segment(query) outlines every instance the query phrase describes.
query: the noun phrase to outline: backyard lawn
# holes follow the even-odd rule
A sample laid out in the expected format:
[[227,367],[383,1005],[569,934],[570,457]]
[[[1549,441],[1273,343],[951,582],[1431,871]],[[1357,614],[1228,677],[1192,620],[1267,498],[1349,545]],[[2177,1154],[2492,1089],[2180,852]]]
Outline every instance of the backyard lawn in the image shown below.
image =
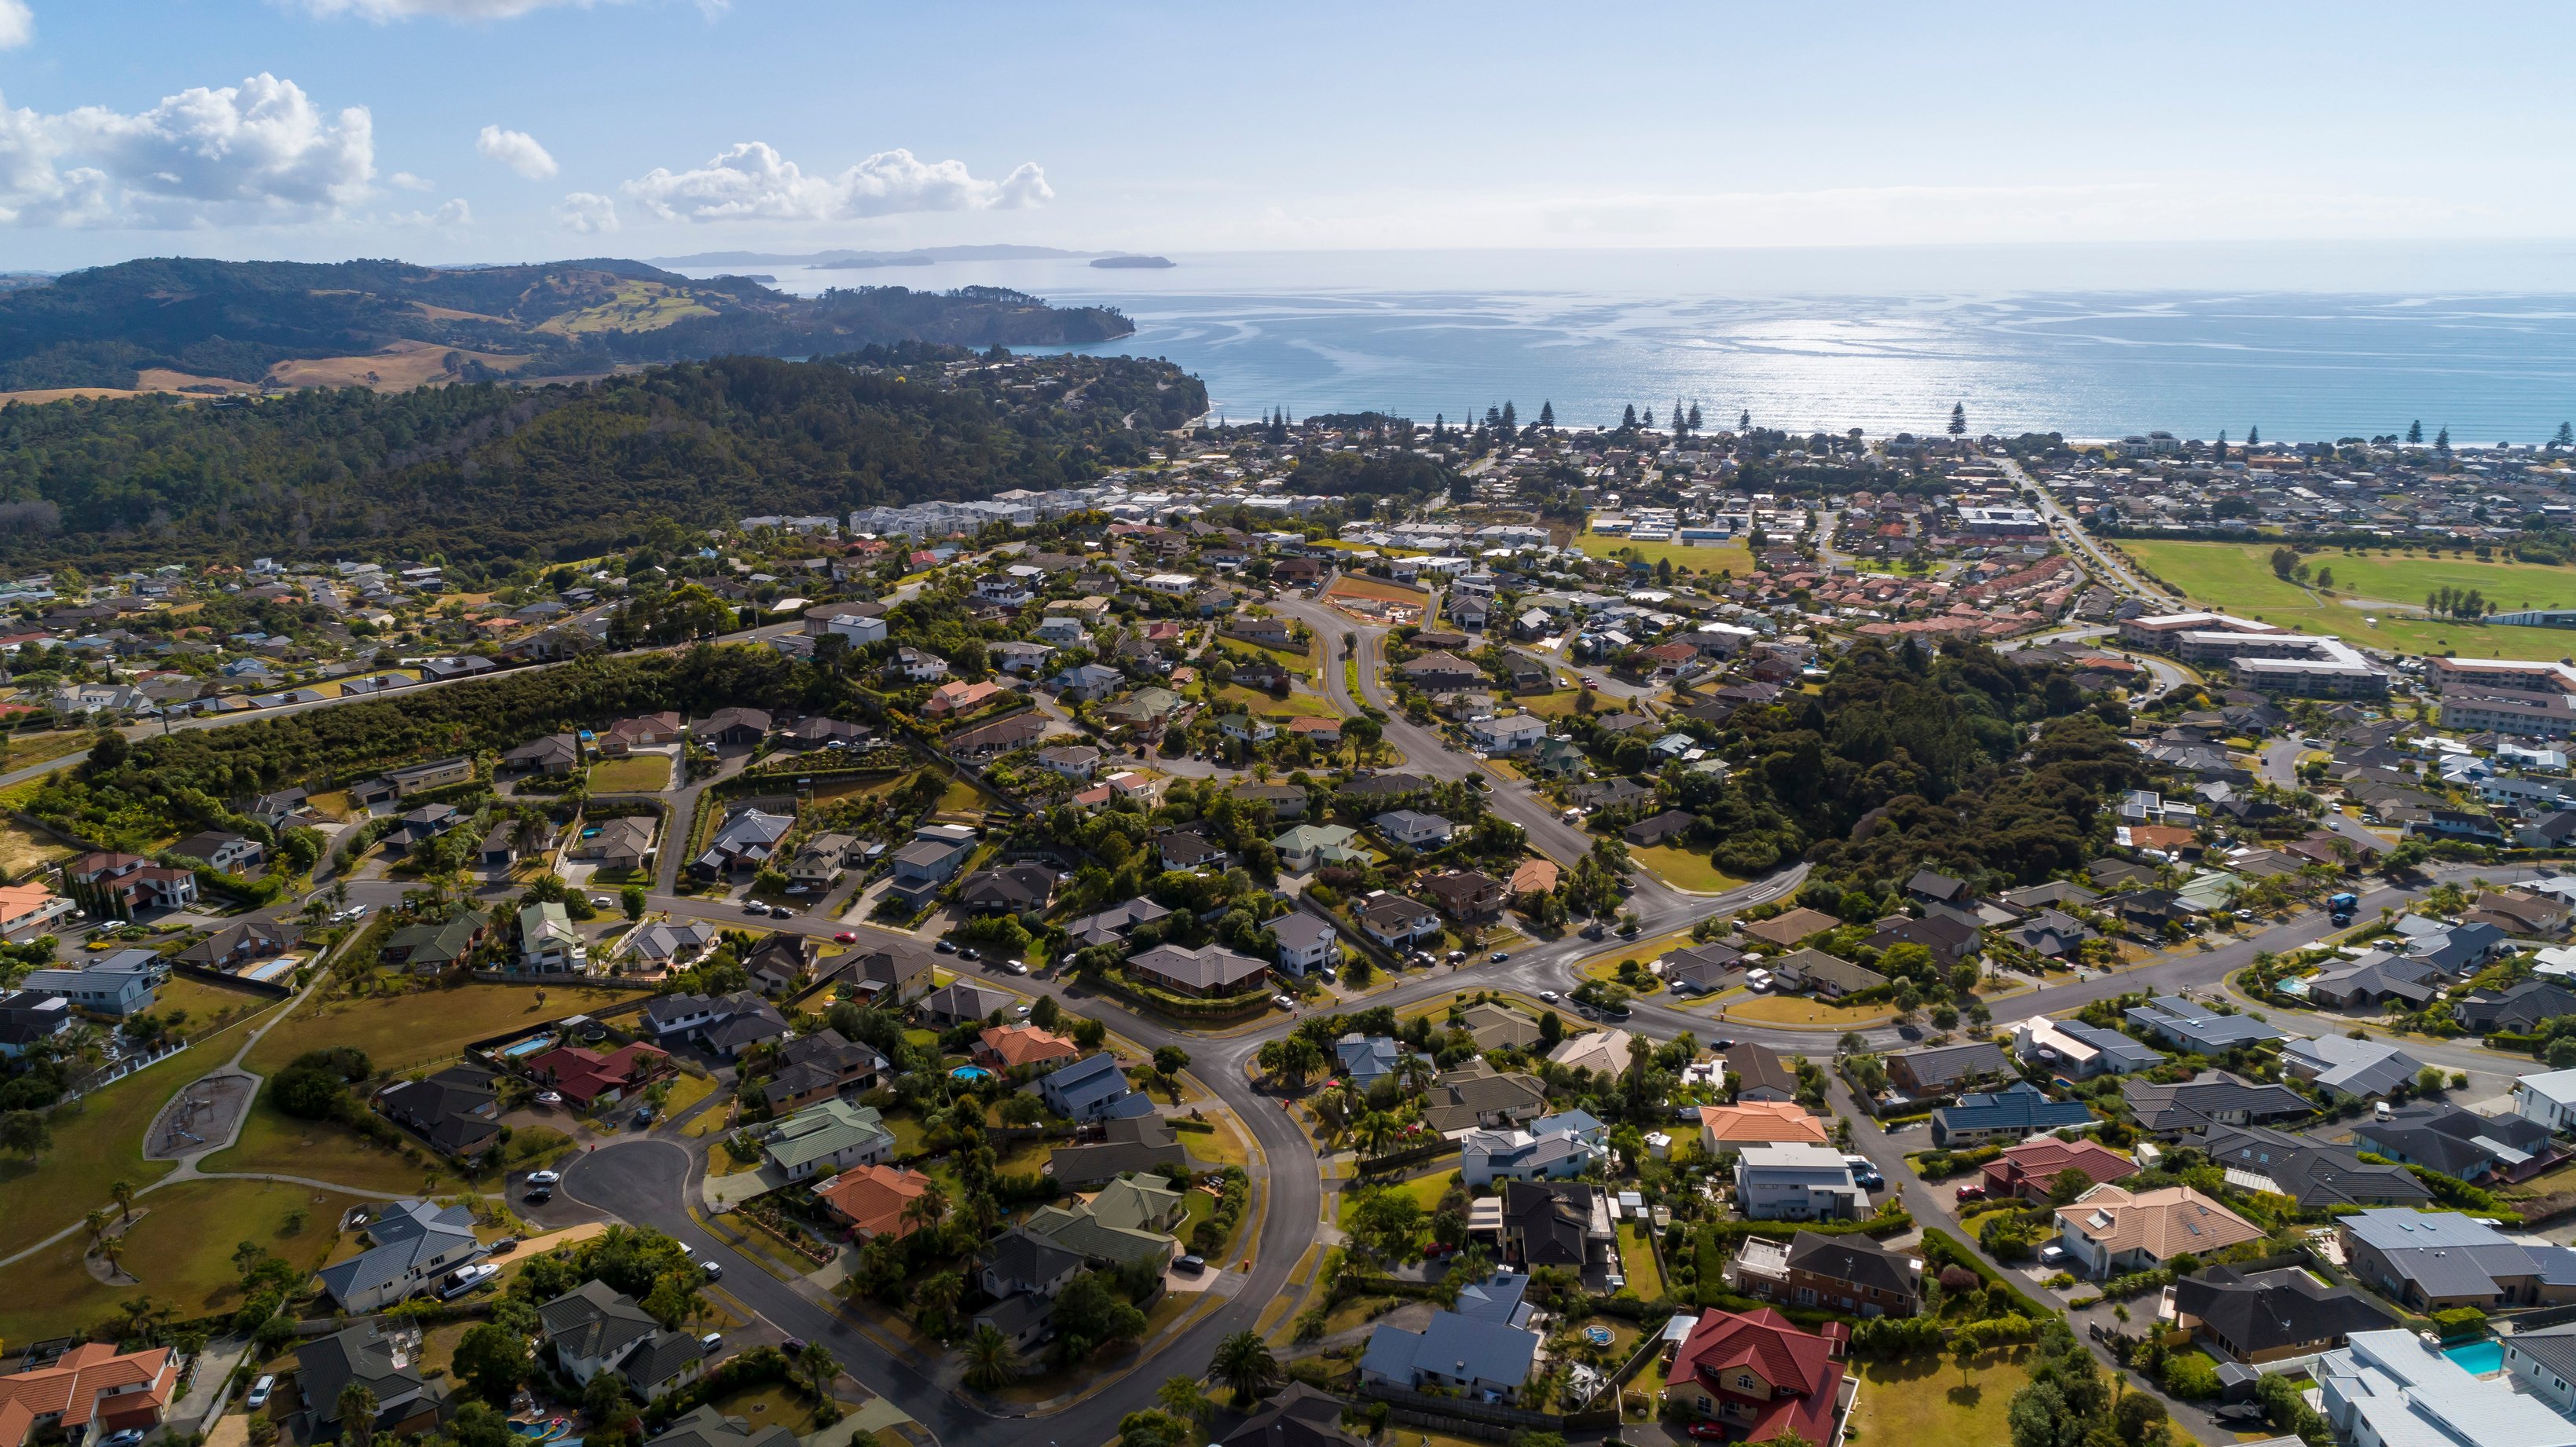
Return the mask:
[[1618,1248],[1627,1285],[1642,1299],[1650,1302],[1662,1299],[1665,1291],[1663,1279],[1652,1248],[1641,1229],[1635,1224],[1623,1221],[1618,1225]]
[[[78,1233],[9,1268],[10,1290],[0,1302],[0,1334],[15,1342],[79,1333],[103,1319],[116,1319],[118,1303],[142,1294],[176,1307],[182,1320],[202,1316],[238,1305],[238,1275],[230,1259],[238,1243],[248,1240],[309,1270],[321,1265],[334,1242],[334,1223],[355,1198],[282,1183],[208,1181],[182,1183],[140,1198],[137,1219],[128,1232],[122,1265],[141,1285],[107,1286],[91,1277],[83,1263],[87,1234]],[[299,1208],[307,1213],[301,1228],[289,1233],[287,1215]]]
[[525,1026],[534,1026],[632,998],[630,994],[568,986],[535,987],[472,983],[449,988],[326,1003],[316,1000],[271,1030],[243,1063],[254,1072],[269,1075],[305,1051],[332,1046],[354,1046],[366,1052],[377,1071],[394,1072],[456,1056],[466,1044]]
[[277,998],[174,974],[156,993],[154,1012],[165,1015],[174,1010],[185,1010],[184,1033],[195,1039],[232,1021],[281,1003]]
[[1945,1354],[1927,1353],[1891,1360],[1875,1359],[1860,1363],[1862,1387],[1852,1418],[1853,1434],[1862,1444],[1965,1443],[1999,1443],[2010,1439],[2006,1413],[2012,1397],[2028,1380],[2020,1361],[2025,1349],[1986,1354],[1963,1373]]
[[1669,845],[1661,845],[1649,848],[1630,847],[1629,853],[1632,860],[1678,890],[1700,893],[1720,893],[1740,886],[1744,881],[1720,871],[1709,854]]
[[592,794],[659,792],[667,788],[670,782],[671,762],[668,756],[654,753],[643,753],[621,758],[603,760],[591,766],[589,787]]

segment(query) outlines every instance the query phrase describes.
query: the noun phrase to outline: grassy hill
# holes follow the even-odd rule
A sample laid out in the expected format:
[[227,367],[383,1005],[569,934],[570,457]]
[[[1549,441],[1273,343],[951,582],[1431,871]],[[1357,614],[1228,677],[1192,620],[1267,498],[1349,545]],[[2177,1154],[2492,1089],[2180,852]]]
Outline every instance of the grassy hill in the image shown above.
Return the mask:
[[618,365],[689,360],[726,353],[813,355],[908,340],[976,346],[1075,343],[1125,336],[1133,327],[1113,309],[1052,307],[1037,298],[992,287],[931,294],[893,286],[837,290],[812,299],[789,296],[739,276],[697,281],[635,261],[602,258],[491,268],[439,269],[380,259],[318,264],[155,258],[72,273],[45,284],[0,292],[0,393],[75,388],[227,392],[243,385],[369,385],[385,391],[438,382],[607,372]]
[[[2443,587],[2478,591],[2504,610],[2576,607],[2576,568],[2524,562],[2485,562],[2453,556],[2439,558],[2323,549],[2302,557],[2312,570],[2310,585],[2276,577],[2269,565],[2274,544],[2124,539],[2116,544],[2195,604],[2308,632],[2338,635],[2360,646],[2476,657],[2554,657],[2566,651],[2567,637],[2556,631],[2425,617],[2426,595]],[[2331,570],[2331,592],[2315,585],[2316,569]]]

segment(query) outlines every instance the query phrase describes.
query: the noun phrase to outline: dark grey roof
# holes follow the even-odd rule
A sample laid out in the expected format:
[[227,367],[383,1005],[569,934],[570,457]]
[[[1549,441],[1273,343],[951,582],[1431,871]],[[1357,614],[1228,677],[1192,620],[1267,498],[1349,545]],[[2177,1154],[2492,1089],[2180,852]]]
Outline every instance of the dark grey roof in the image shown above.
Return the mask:
[[539,1315],[546,1340],[561,1352],[593,1361],[605,1359],[658,1331],[658,1324],[632,1299],[595,1278],[540,1306]]
[[697,1338],[681,1332],[659,1331],[632,1352],[618,1370],[641,1393],[649,1394],[651,1389],[677,1376],[704,1359],[704,1349]]
[[2212,1070],[2184,1083],[2156,1084],[2134,1079],[2123,1082],[2122,1095],[2141,1128],[2154,1132],[2192,1131],[2216,1124],[2221,1113],[2244,1112],[2254,1122],[2305,1115],[2314,1108],[2303,1096],[2284,1086],[2246,1081],[2226,1072]]
[[1511,1181],[1504,1183],[1503,1212],[1508,1233],[1521,1237],[1524,1269],[1558,1265],[1580,1269],[1584,1263],[1588,1215],[1572,1197],[1575,1192],[1593,1189],[1577,1183]]
[[1726,1051],[1723,1058],[1727,1071],[1738,1076],[1739,1095],[1758,1098],[1756,1091],[1776,1092],[1780,1098],[1794,1098],[1797,1088],[1797,1076],[1774,1049],[1757,1042],[1746,1042]]
[[1918,1287],[1907,1255],[1890,1251],[1871,1239],[1854,1234],[1830,1236],[1801,1231],[1792,1238],[1786,1258],[1789,1269],[1809,1271],[1837,1280],[1897,1295],[1912,1294]]
[[1359,1447],[1360,1440],[1339,1428],[1345,1403],[1304,1383],[1293,1383],[1220,1441],[1223,1447]]
[[299,1385],[318,1421],[337,1422],[339,1396],[351,1383],[364,1383],[382,1404],[388,1405],[420,1393],[423,1383],[415,1362],[396,1367],[391,1344],[381,1339],[373,1324],[360,1324],[306,1343],[296,1351]]
[[771,1424],[755,1430],[745,1419],[726,1417],[711,1406],[701,1406],[674,1421],[663,1433],[648,1440],[645,1447],[798,1447],[798,1437],[783,1424]]
[[2469,1179],[2500,1166],[2512,1167],[2551,1149],[2551,1133],[2546,1126],[2518,1115],[2484,1116],[2446,1104],[2419,1104],[2396,1108],[2389,1120],[2365,1119],[2355,1129],[2355,1142],[2361,1149],[2424,1166],[2453,1177]]
[[2340,1205],[2419,1205],[2431,1202],[2431,1191],[2401,1165],[2364,1163],[2354,1149],[2260,1126],[2209,1125],[2187,1142],[2205,1151],[2222,1169],[2270,1181],[2305,1210],[2321,1210]]
[[2328,1340],[2340,1345],[2351,1333],[2389,1329],[2399,1324],[2349,1288],[2327,1287],[2300,1269],[2283,1269],[2242,1275],[2223,1265],[2174,1283],[2175,1305],[2179,1312],[2200,1318],[2238,1355]]

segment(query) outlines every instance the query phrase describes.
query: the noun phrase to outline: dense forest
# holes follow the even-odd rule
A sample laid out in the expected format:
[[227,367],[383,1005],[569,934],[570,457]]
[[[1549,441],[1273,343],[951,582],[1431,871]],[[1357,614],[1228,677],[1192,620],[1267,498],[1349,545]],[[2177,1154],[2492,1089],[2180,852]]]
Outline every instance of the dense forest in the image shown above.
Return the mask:
[[1951,644],[1935,655],[1912,641],[1896,649],[1865,641],[1844,655],[1819,694],[1788,693],[1771,705],[1738,710],[1717,733],[1734,769],[1727,778],[1683,772],[1678,777],[1681,807],[1703,815],[1702,833],[1726,868],[1748,874],[1803,855],[1823,879],[1886,883],[1927,864],[1978,882],[2023,883],[2081,866],[2109,844],[2101,801],[2112,791],[2144,784],[2143,762],[2112,728],[2120,706],[2096,702],[2075,687],[2062,665],[2026,665],[1981,645]]
[[834,290],[819,298],[795,298],[739,276],[698,281],[632,261],[609,259],[449,270],[374,260],[319,264],[157,258],[70,273],[47,284],[0,293],[0,391],[68,387],[133,387],[144,368],[258,384],[282,361],[373,355],[403,341],[527,361],[490,363],[532,376],[606,371],[615,364],[685,360],[725,353],[803,356],[907,340],[975,346],[1080,343],[1128,335],[1133,326],[1113,309],[1055,309],[1036,298],[992,287],[931,294],[893,287]]
[[[1036,402],[974,372],[944,383],[936,363],[970,355],[960,349],[904,344],[806,364],[737,355],[596,381],[525,389],[474,383],[381,395],[358,389],[309,389],[241,407],[205,407],[145,398],[0,407],[0,559],[13,564],[111,567],[280,553],[436,556],[455,564],[576,559],[632,544],[655,517],[708,526],[759,513],[806,513],[1079,484],[1106,466],[1140,461],[1153,431],[1177,427],[1206,409],[1205,387],[1166,363],[1118,357],[1067,359],[1077,389]],[[916,363],[931,381],[904,375]]]

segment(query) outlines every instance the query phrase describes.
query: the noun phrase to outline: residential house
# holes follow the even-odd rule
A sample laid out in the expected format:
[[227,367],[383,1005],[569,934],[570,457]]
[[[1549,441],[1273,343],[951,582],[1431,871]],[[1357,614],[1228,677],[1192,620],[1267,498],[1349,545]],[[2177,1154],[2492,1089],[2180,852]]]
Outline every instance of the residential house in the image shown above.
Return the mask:
[[1921,1099],[1954,1093],[1969,1085],[2012,1078],[2016,1073],[2000,1047],[1989,1042],[1967,1042],[1943,1046],[1930,1046],[1893,1053],[1883,1058],[1890,1084],[1909,1098]]
[[[110,1343],[82,1341],[40,1366],[32,1365],[0,1378],[0,1447],[25,1447],[40,1441],[98,1444],[121,1432],[149,1433],[160,1427],[181,1383],[180,1355],[170,1346],[125,1353]],[[37,1360],[33,1352],[21,1354],[22,1364]]]
[[701,1405],[671,1421],[666,1428],[647,1442],[644,1447],[797,1447],[798,1437],[788,1425],[776,1422],[755,1429],[746,1418],[726,1416],[711,1405]]
[[668,1053],[642,1043],[629,1043],[605,1054],[580,1046],[560,1046],[529,1058],[521,1067],[531,1080],[581,1108],[621,1100],[627,1091],[636,1090],[671,1072]]
[[916,1229],[917,1221],[906,1218],[907,1209],[935,1184],[931,1176],[906,1168],[872,1164],[847,1169],[812,1190],[831,1217],[849,1227],[851,1240],[861,1242],[883,1236],[899,1239]]
[[1798,1090],[1798,1077],[1775,1050],[1757,1042],[1746,1042],[1735,1045],[1723,1053],[1724,1073],[1734,1079],[1734,1099],[1741,1103],[1789,1103],[1795,1100]]
[[1629,1047],[1632,1036],[1625,1030],[1609,1028],[1597,1031],[1589,1031],[1563,1040],[1549,1052],[1549,1060],[1571,1071],[1586,1071],[1605,1077],[1615,1076],[1629,1069]]
[[1793,990],[1811,990],[1818,998],[1831,999],[1882,987],[1889,983],[1885,976],[1855,963],[1816,949],[1798,949],[1780,957],[1768,966],[1783,987]]
[[1401,949],[1426,936],[1436,936],[1442,929],[1439,916],[1419,902],[1397,895],[1383,892],[1369,896],[1358,904],[1356,914],[1361,931],[1386,947]]
[[2283,1068],[2292,1077],[2313,1084],[2328,1099],[2360,1100],[2385,1095],[2412,1084],[2424,1064],[2388,1042],[2330,1035],[2316,1038],[2288,1037],[2281,1043],[2280,1056]]
[[1698,816],[1682,810],[1669,810],[1628,825],[1622,832],[1622,839],[1633,848],[1649,848],[1660,847],[1685,836],[1698,822]]
[[2176,995],[2153,996],[2147,1004],[2127,1008],[2125,1018],[2185,1051],[2215,1057],[2238,1047],[2283,1039],[2285,1033],[2248,1015],[2218,1011]]
[[2354,1148],[2264,1127],[2247,1125],[2212,1125],[2183,1142],[2197,1147],[2222,1169],[2229,1183],[2239,1189],[2288,1196],[2304,1210],[2322,1212],[2349,1206],[2419,1206],[2431,1203],[2431,1190],[2401,1164],[2362,1161]]
[[519,912],[520,944],[518,966],[525,971],[544,973],[582,972],[588,967],[587,943],[571,922],[565,904],[543,900],[523,907]]
[[1180,994],[1198,998],[1228,997],[1259,986],[1270,969],[1265,962],[1213,944],[1190,948],[1164,943],[1131,956],[1126,967],[1142,982]]
[[61,996],[77,1009],[91,1014],[122,1018],[149,1011],[155,1002],[157,990],[170,973],[168,962],[151,950],[132,948],[70,966],[31,970],[17,982],[26,991]]
[[1111,909],[1070,921],[1065,926],[1069,938],[1076,948],[1117,944],[1123,942],[1138,925],[1167,918],[1172,912],[1158,903],[1140,896]]
[[1371,1333],[1359,1366],[1362,1382],[1407,1391],[1431,1389],[1492,1401],[1513,1402],[1526,1386],[1540,1346],[1538,1333],[1439,1309],[1420,1332],[1382,1325]]
[[1746,1237],[1728,1268],[1728,1281],[1743,1294],[1785,1305],[1832,1310],[1865,1317],[1910,1317],[1920,1312],[1922,1261],[1857,1233],[1827,1235],[1799,1230],[1785,1243],[1758,1237]]
[[2389,1315],[2351,1288],[2327,1285],[2305,1270],[2286,1268],[2245,1274],[2226,1266],[2214,1266],[2196,1275],[2179,1279],[2171,1287],[2175,1325],[2223,1351],[2228,1359],[2256,1365],[2286,1358],[2309,1356],[2344,1345],[2353,1333],[2386,1330],[2393,1324]]
[[836,1030],[829,1027],[789,1041],[778,1049],[775,1074],[762,1084],[763,1098],[773,1115],[794,1112],[834,1096],[871,1089],[882,1081],[891,1064],[867,1047],[849,1041]]
[[2518,1114],[2555,1132],[2576,1130],[2576,1069],[2532,1073],[2521,1076],[2513,1087],[2511,1098]]
[[1416,884],[1449,919],[1468,923],[1492,919],[1498,916],[1505,901],[1506,891],[1503,883],[1480,871],[1451,869],[1417,879]]
[[579,740],[569,732],[542,737],[504,752],[500,760],[501,768],[508,770],[523,770],[555,777],[568,777],[581,764],[582,756]]
[[468,1062],[452,1066],[421,1080],[397,1082],[377,1094],[373,1105],[382,1114],[413,1131],[438,1152],[452,1159],[471,1159],[499,1144],[498,1073]]
[[1713,993],[1725,987],[1731,976],[1743,969],[1744,951],[1722,942],[1711,942],[1673,951],[1663,958],[1660,977],[1668,987],[1678,993]]
[[2122,1096],[2139,1128],[2158,1135],[2200,1130],[2214,1124],[2240,1126],[2303,1116],[2315,1109],[2305,1097],[2286,1086],[2248,1081],[2225,1071],[2206,1071],[2187,1082],[2161,1085],[2132,1079],[2123,1083]]
[[1221,868],[1228,856],[1223,848],[1195,831],[1184,830],[1162,835],[1156,843],[1164,870],[1189,870],[1213,866]]
[[691,735],[713,746],[751,747],[760,744],[773,729],[772,716],[765,711],[747,707],[729,706],[715,711],[705,719],[690,726]]
[[298,1399],[317,1427],[342,1440],[351,1425],[341,1422],[341,1402],[351,1385],[364,1386],[376,1404],[375,1420],[368,1429],[386,1434],[387,1440],[434,1431],[448,1417],[449,1383],[425,1381],[417,1355],[386,1335],[374,1323],[362,1323],[314,1339],[297,1348],[294,1378]]
[[791,1183],[831,1175],[849,1166],[874,1164],[894,1154],[896,1139],[876,1109],[833,1098],[821,1100],[770,1126],[761,1136],[763,1156]]
[[1760,1144],[1826,1144],[1830,1138],[1825,1122],[1790,1101],[1746,1101],[1730,1106],[1703,1105],[1697,1108],[1703,1146],[1711,1156]]
[[157,865],[148,859],[130,854],[94,853],[81,856],[63,868],[68,882],[85,888],[110,913],[132,914],[147,909],[176,909],[195,905],[198,895],[195,871]]
[[1704,1309],[1676,1346],[1667,1373],[1666,1400],[1741,1441],[1766,1442],[1790,1437],[1819,1444],[1839,1443],[1846,1404],[1845,1369],[1835,1340],[1799,1329],[1774,1310],[1763,1308],[1746,1314]]
[[1600,1187],[1577,1181],[1503,1182],[1498,1244],[1505,1259],[1528,1271],[1551,1266],[1599,1274],[1614,1255],[1615,1228],[1608,1197]]
[[1932,915],[1883,922],[1866,942],[1869,948],[1883,952],[1899,944],[1912,943],[1924,946],[1943,967],[1952,967],[1975,955],[1980,945],[1981,930],[1954,918]]
[[1784,1144],[1750,1144],[1741,1146],[1734,1174],[1737,1210],[1750,1220],[1857,1220],[1869,1214],[1868,1194],[1854,1181],[1850,1164],[1831,1146],[1803,1143]]
[[1447,1138],[1461,1138],[1466,1131],[1481,1127],[1496,1128],[1534,1120],[1546,1111],[1545,1085],[1527,1074],[1499,1072],[1481,1057],[1436,1076],[1423,1101],[1422,1117],[1427,1127]]
[[1310,970],[1336,964],[1341,956],[1337,930],[1333,924],[1303,911],[1293,911],[1272,920],[1269,927],[1276,946],[1274,963],[1279,968],[1301,978]]
[[1008,1008],[1015,998],[1005,992],[961,979],[933,991],[919,1002],[917,1009],[922,1019],[933,1024],[949,1025],[989,1019],[995,1012]]
[[231,832],[209,830],[188,836],[172,846],[172,852],[187,858],[203,860],[218,871],[232,873],[246,873],[263,862],[266,856],[266,847],[257,840]]
[[640,926],[627,934],[622,943],[622,952],[635,968],[663,971],[687,968],[712,951],[718,940],[718,931],[711,925],[696,922],[678,923],[656,922]]
[[973,853],[977,837],[974,829],[960,825],[925,825],[916,828],[913,840],[891,854],[891,880],[887,891],[914,909],[922,908],[952,878]]
[[1545,1129],[1536,1121],[1529,1129],[1472,1130],[1460,1141],[1462,1178],[1469,1188],[1490,1185],[1498,1181],[1530,1181],[1576,1177],[1606,1157],[1606,1147],[1576,1128]]
[[1466,1030],[1480,1051],[1533,1049],[1543,1041],[1544,1033],[1538,1021],[1523,1012],[1492,1001],[1482,1001],[1468,1006],[1459,1014],[1459,1025]]
[[2178,1255],[2206,1256],[2229,1246],[2262,1238],[2263,1231],[2188,1185],[2133,1193],[2118,1184],[2097,1185],[2055,1213],[2061,1242],[2084,1277],[2096,1280],[2157,1268]]
[[2515,1306],[2553,1305],[2576,1301],[2576,1253],[2563,1246],[2520,1244],[2485,1222],[2457,1212],[2371,1209],[2341,1216],[2337,1223],[2345,1260],[2353,1275],[2420,1314],[2466,1306],[2488,1311]]
[[1057,884],[1057,871],[1040,865],[1022,864],[979,870],[967,876],[959,886],[956,902],[970,914],[1043,914]]
[[486,1255],[486,1250],[475,1234],[472,1212],[465,1206],[442,1206],[416,1198],[401,1199],[379,1209],[363,1229],[360,1239],[364,1251],[323,1268],[319,1274],[323,1291],[341,1312],[369,1314],[436,1285],[441,1277]]
[[1441,816],[1409,809],[1383,812],[1371,819],[1371,826],[1390,842],[1414,849],[1437,848],[1449,843],[1455,832],[1455,824]]
[[1095,1143],[1060,1146],[1050,1153],[1049,1174],[1067,1189],[1087,1190],[1124,1175],[1155,1175],[1174,1165],[1188,1170],[1194,1165],[1170,1123],[1157,1114],[1110,1119],[1101,1124],[1101,1139]]
[[644,1401],[653,1402],[700,1377],[705,1351],[694,1334],[664,1330],[634,1299],[594,1279],[538,1307],[542,1336],[560,1370],[574,1382],[585,1386],[601,1373],[614,1373]]
[[1081,1058],[1081,1052],[1071,1039],[1034,1025],[1014,1024],[985,1027],[970,1054],[975,1062],[989,1069],[1006,1072],[1023,1066],[1041,1074]]
[[2005,1148],[2001,1155],[1981,1168],[1983,1182],[1991,1197],[2015,1196],[2034,1202],[2047,1202],[2064,1172],[2073,1171],[2083,1177],[2088,1187],[2125,1179],[2138,1171],[2135,1162],[2094,1140],[2039,1137]]
[[2039,1133],[2081,1128],[2096,1122],[2092,1110],[2079,1101],[2054,1101],[2029,1081],[2018,1080],[1992,1093],[1966,1093],[1933,1112],[1931,1131],[1935,1148],[1948,1149],[1977,1146],[2003,1140],[2022,1140]]
[[1154,1113],[1151,1102],[1132,1091],[1114,1057],[1103,1051],[1059,1067],[1039,1079],[1040,1098],[1055,1113],[1078,1122],[1134,1117]]
[[74,902],[55,893],[42,883],[0,886],[0,938],[13,943],[28,941],[53,932],[58,923],[77,913]]
[[2354,1127],[2354,1147],[2402,1165],[2420,1165],[2446,1176],[2474,1183],[2520,1182],[2546,1170],[2566,1154],[2555,1146],[2550,1128],[2520,1115],[2486,1116],[2445,1103],[2429,1102],[2396,1107],[2385,1119],[2364,1117]]
[[2123,1074],[2151,1068],[2165,1060],[2160,1052],[2118,1031],[2102,1028],[2077,1020],[2059,1020],[2035,1016],[2011,1027],[2015,1055],[2076,1079],[2087,1079],[2104,1074]]
[[774,853],[795,823],[793,816],[768,813],[754,806],[741,806],[728,811],[711,836],[707,848],[691,863],[693,868],[710,875],[756,869],[772,862]]

